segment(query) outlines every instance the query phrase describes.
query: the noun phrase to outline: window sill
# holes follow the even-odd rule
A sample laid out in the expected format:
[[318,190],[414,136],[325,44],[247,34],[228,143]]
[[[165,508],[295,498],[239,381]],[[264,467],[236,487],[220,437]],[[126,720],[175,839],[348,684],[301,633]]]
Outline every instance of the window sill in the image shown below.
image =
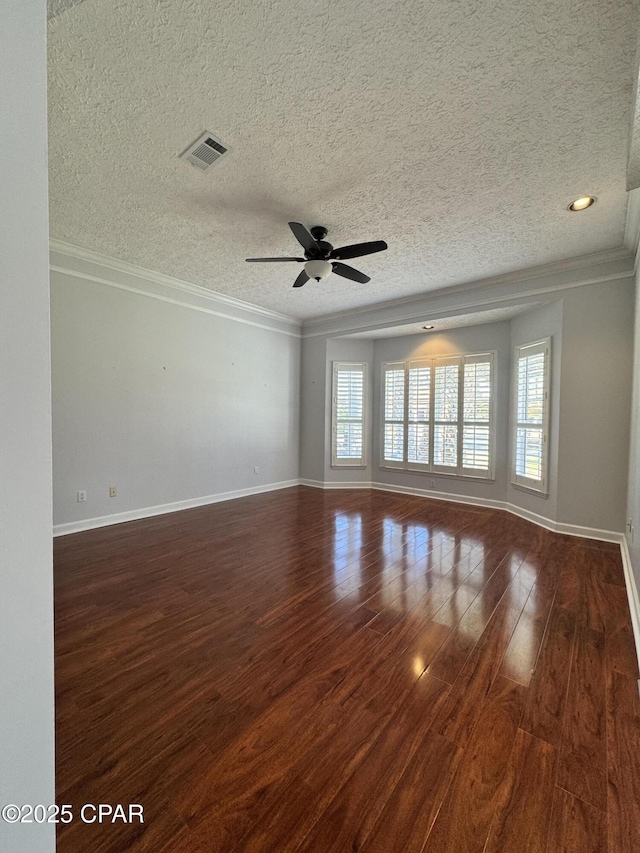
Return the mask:
[[549,492],[538,489],[520,484],[511,482],[510,484],[512,488],[530,494],[535,495],[541,498],[546,500],[549,496]]
[[369,466],[366,464],[339,464],[331,463],[330,468],[333,470],[366,470]]

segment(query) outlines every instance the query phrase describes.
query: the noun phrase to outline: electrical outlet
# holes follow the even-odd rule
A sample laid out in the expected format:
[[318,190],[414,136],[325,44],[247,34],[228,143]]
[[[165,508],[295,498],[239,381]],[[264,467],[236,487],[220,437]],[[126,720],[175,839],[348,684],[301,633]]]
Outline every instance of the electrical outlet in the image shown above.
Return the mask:
[[254,466],[254,473],[255,475],[259,474],[259,468],[258,466]]
[[435,480],[431,479],[433,480],[430,480],[430,488],[434,489],[435,487]]
[[77,502],[85,502],[87,499],[87,494],[86,490],[78,490],[77,493]]
[[112,498],[117,497],[117,488],[113,486],[109,488],[109,496]]

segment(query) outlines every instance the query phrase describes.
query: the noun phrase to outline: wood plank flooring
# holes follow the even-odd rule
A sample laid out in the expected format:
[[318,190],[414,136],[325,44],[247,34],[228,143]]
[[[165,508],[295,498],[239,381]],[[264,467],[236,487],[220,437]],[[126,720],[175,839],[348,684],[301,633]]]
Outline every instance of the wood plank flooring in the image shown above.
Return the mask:
[[[58,853],[294,853],[637,853],[640,849],[640,707],[637,665],[618,546],[553,534],[503,512],[372,491],[323,491],[299,487],[55,539],[57,758],[58,803],[73,805],[75,821],[58,827]],[[145,824],[82,823],[78,815],[84,803],[143,804]]]

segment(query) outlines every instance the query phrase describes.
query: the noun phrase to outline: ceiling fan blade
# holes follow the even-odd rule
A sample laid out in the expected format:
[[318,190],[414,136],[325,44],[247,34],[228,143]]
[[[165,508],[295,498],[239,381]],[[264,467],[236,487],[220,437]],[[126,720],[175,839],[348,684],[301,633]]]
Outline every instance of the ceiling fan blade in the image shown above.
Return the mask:
[[372,241],[367,243],[354,244],[334,249],[330,255],[330,259],[336,259],[338,260],[354,258],[385,250],[388,248],[386,241]]
[[360,283],[367,283],[371,280],[370,277],[348,265],[338,262],[334,262],[332,265],[334,273]]
[[245,260],[248,262],[283,262],[290,261],[305,262],[305,258],[291,257],[280,257],[278,258],[249,258]]
[[307,229],[301,223],[293,222],[288,222],[289,225],[295,237],[307,252],[311,251],[314,252],[318,250],[318,245],[316,241]]
[[300,287],[304,285],[309,279],[309,277],[304,268],[294,282],[293,287]]

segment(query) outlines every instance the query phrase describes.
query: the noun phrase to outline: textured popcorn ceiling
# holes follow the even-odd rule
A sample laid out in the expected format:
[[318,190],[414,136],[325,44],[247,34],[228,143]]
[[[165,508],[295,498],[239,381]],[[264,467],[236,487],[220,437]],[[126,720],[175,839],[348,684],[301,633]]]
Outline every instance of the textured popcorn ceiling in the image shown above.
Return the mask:
[[[268,0],[213,3],[202,0],[58,1],[67,10],[49,20],[51,236],[300,318],[308,318],[622,245],[626,210],[625,175],[634,78],[635,10],[632,0],[430,0],[348,0]],[[373,278],[368,286],[335,277],[292,290],[298,264],[248,265],[244,257],[299,254],[286,222],[291,219],[328,226],[334,246],[378,238],[389,242],[389,251],[352,262]],[[203,174],[178,159],[178,154],[206,128],[233,148],[227,157]],[[565,205],[585,192],[599,197],[596,206],[580,214],[568,214]]]

